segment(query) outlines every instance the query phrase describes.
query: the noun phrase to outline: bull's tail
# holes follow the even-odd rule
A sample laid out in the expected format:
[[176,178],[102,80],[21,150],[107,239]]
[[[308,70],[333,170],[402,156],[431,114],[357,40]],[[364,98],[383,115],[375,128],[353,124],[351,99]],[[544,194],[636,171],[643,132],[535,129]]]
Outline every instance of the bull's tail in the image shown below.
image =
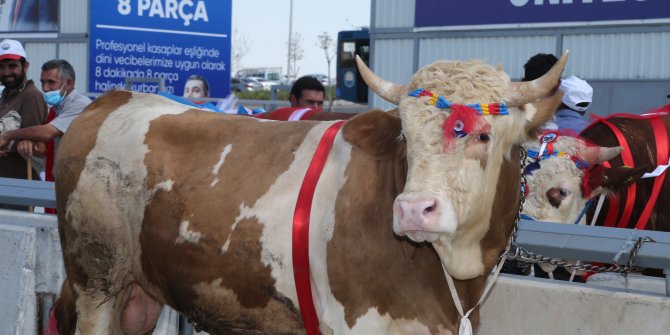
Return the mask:
[[62,286],[59,298],[56,301],[51,310],[48,329],[46,335],[73,335],[75,332],[77,319],[76,318],[76,295],[71,286],[67,278],[66,278]]

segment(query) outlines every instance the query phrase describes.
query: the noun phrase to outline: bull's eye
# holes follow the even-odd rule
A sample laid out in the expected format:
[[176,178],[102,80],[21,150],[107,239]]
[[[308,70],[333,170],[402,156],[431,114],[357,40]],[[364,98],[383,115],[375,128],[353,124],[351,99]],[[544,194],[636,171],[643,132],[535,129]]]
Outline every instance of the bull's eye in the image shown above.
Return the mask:
[[478,135],[477,140],[481,142],[489,142],[491,139],[491,135],[487,133],[482,133]]
[[560,189],[559,193],[562,198],[566,198],[570,193],[570,191],[565,189]]

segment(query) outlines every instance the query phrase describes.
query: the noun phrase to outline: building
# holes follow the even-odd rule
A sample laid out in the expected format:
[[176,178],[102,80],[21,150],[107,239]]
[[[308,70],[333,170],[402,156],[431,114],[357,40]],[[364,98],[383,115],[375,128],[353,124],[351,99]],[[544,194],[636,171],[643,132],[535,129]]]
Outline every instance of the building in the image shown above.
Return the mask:
[[230,45],[232,0],[176,0],[172,1],[156,0],[139,1],[41,0],[27,1],[7,0],[0,2],[0,33],[2,37],[16,39],[23,43],[30,61],[29,78],[39,81],[41,63],[54,58],[64,58],[74,66],[77,76],[75,86],[77,90],[95,95],[111,89],[128,86],[135,91],[155,92],[160,86],[172,94],[182,95],[184,85],[190,75],[198,75],[209,81],[210,96],[218,98],[227,96],[230,91]]
[[[560,55],[563,50],[570,50],[570,57],[564,75],[576,75],[588,81],[594,87],[594,100],[589,112],[604,115],[620,112],[643,114],[648,108],[664,105],[670,102],[670,1],[606,0],[479,0],[457,1],[427,0],[372,0],[370,37],[371,47],[370,65],[373,71],[385,79],[399,83],[407,83],[411,75],[419,68],[439,59],[481,59],[493,65],[501,64],[514,81],[523,77],[523,65],[529,57],[540,52]],[[393,106],[372,93],[370,100],[371,107],[388,109]]]

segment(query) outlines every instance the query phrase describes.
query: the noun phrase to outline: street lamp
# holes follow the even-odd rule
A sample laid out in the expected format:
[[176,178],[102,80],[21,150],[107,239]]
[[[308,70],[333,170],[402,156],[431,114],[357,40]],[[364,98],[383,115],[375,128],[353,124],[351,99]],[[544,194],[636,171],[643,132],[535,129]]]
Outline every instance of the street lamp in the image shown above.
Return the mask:
[[291,60],[292,38],[292,28],[293,6],[293,0],[290,0],[290,4],[289,25],[289,33],[287,49],[288,47],[287,61],[287,74],[286,78],[287,82],[286,85],[290,84],[290,68]]

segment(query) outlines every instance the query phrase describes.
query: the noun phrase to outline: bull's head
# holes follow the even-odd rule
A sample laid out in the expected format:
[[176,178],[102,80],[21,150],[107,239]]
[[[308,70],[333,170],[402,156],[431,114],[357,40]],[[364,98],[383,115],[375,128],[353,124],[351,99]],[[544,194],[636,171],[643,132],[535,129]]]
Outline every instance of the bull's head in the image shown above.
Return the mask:
[[[526,163],[526,177],[528,185],[528,192],[524,208],[524,212],[536,220],[563,223],[575,223],[579,218],[581,223],[585,223],[585,216],[580,217],[586,205],[587,201],[605,192],[612,191],[626,187],[638,179],[645,172],[646,168],[637,168],[621,167],[607,168],[601,165],[604,161],[611,160],[621,153],[622,147],[602,147],[590,144],[578,137],[559,134],[550,133],[523,145],[529,153]],[[549,142],[550,146],[541,144],[548,135],[555,138]]]
[[[400,85],[388,82],[376,76],[357,58],[358,66],[365,81],[374,92],[386,100],[399,106],[403,134],[407,144],[408,175],[404,190],[395,200],[393,228],[396,234],[406,236],[416,242],[432,242],[448,272],[457,279],[469,279],[484,274],[481,243],[490,226],[494,197],[515,197],[518,193],[518,187],[507,194],[495,194],[504,159],[509,160],[512,147],[525,141],[535,128],[551,118],[560,99],[552,99],[552,104],[530,104],[535,101],[550,94],[558,81],[567,60],[567,52],[546,75],[534,81],[521,83],[511,82],[507,74],[488,65],[473,61],[457,62],[438,61],[419,70],[408,85]],[[488,115],[475,110],[490,110],[501,115]],[[519,178],[517,170],[515,174],[502,178]]]

